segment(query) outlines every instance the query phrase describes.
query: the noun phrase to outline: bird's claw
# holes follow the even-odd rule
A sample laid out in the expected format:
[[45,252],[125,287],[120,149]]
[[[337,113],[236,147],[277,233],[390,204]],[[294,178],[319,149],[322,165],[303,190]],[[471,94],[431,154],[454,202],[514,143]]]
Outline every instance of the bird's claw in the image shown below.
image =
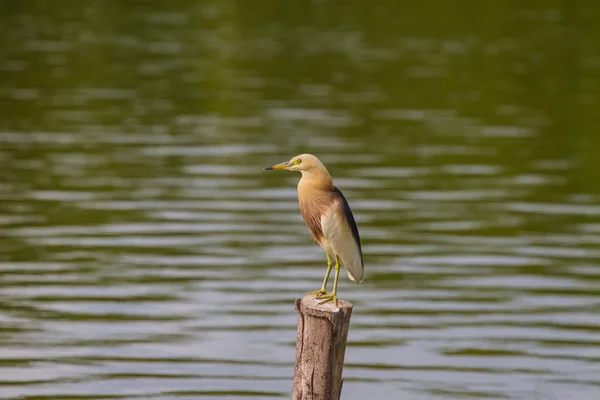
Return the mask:
[[337,297],[335,293],[330,294],[326,295],[317,298],[322,299],[323,299],[320,303],[319,301],[319,305],[322,305],[331,301],[334,301],[336,307],[338,306]]
[[321,299],[325,294],[326,296],[326,290],[321,289],[317,291],[314,291],[307,294],[310,295],[315,295],[316,300],[317,299]]

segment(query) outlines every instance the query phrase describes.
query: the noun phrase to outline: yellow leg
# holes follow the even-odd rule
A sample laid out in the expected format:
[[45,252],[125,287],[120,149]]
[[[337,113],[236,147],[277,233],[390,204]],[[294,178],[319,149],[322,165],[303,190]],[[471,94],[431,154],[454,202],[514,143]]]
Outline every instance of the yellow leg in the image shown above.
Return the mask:
[[328,280],[332,267],[332,261],[329,256],[327,253],[327,261],[328,265],[326,273],[320,290],[308,293],[311,295],[313,294],[316,295],[316,298],[320,298],[321,296],[326,294],[326,288]]
[[338,279],[340,270],[340,266],[339,259],[336,254],[336,256],[335,272],[333,289],[332,293],[321,297],[320,298],[324,300],[319,303],[320,304],[324,304],[330,301],[335,301],[336,308],[337,306],[337,291]]

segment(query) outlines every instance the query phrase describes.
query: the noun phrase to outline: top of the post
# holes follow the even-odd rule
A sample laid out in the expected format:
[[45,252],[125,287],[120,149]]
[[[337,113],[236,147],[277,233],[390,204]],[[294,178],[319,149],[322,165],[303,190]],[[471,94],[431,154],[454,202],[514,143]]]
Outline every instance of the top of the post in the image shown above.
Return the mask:
[[340,314],[345,314],[352,311],[353,304],[347,301],[338,299],[337,306],[333,300],[324,304],[319,304],[320,300],[313,294],[309,294],[301,299],[297,299],[295,303],[295,309],[299,312],[320,317],[326,317],[330,318]]

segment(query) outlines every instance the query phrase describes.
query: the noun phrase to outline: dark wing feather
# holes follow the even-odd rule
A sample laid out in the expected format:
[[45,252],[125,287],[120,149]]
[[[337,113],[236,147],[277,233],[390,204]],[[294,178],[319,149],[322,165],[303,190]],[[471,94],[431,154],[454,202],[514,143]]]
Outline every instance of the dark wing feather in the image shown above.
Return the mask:
[[361,264],[365,265],[364,264],[361,243],[358,228],[349,205],[345,198],[343,194],[338,188],[334,186],[333,191],[334,195],[340,199],[340,203],[342,210],[345,217],[348,222],[350,228],[354,239],[359,249],[360,254],[361,258]]

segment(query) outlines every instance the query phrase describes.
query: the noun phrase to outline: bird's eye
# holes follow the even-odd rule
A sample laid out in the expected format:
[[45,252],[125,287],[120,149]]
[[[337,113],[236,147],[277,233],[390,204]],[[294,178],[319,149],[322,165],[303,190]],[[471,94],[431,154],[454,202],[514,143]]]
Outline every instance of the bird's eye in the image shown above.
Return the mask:
[[295,159],[294,162],[294,164],[298,165],[299,164],[302,162],[301,159]]

